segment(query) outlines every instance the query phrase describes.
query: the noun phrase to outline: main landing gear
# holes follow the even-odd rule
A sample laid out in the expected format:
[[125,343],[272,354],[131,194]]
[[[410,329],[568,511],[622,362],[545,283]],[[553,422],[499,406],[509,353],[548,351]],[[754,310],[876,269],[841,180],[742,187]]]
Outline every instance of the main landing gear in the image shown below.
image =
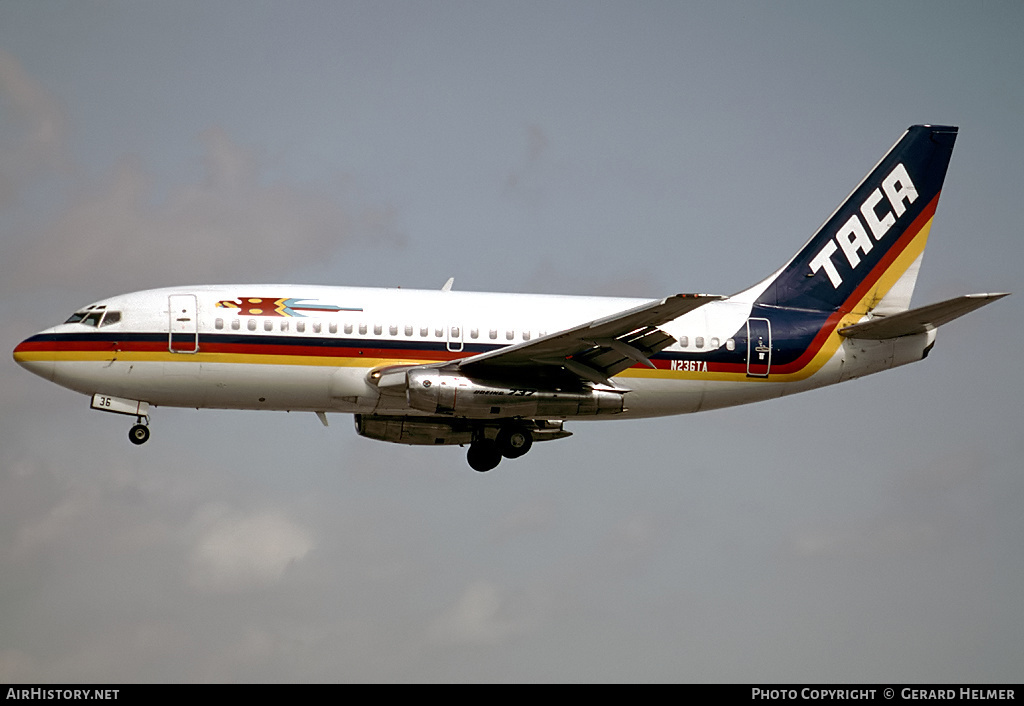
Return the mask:
[[494,439],[490,439],[481,434],[473,440],[467,454],[468,463],[475,470],[479,472],[488,472],[498,465],[503,457],[511,459],[521,457],[529,451],[533,443],[533,434],[529,429],[520,427],[502,427]]
[[[129,430],[129,439],[133,444],[138,445],[144,444],[150,437],[150,430],[148,426],[148,417],[144,418],[140,417],[137,423]],[[145,419],[145,423],[143,423],[143,419]]]

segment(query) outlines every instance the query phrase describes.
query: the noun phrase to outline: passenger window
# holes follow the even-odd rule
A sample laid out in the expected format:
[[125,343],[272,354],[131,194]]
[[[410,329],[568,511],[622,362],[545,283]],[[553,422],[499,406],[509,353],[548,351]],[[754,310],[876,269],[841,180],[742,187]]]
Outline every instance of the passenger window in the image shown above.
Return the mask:
[[452,327],[451,328],[451,338],[456,339],[460,338],[460,328],[455,326],[454,326]]
[[398,326],[396,325],[390,325],[389,328],[389,334],[392,336],[397,336],[398,332]]
[[438,338],[443,338],[444,334],[443,328],[435,328],[435,337]]
[[526,341],[530,340],[530,332],[524,330],[522,333],[522,338],[525,342]]
[[720,339],[716,337],[712,337],[710,341],[710,346],[711,348],[715,348],[717,349],[720,345]]
[[338,326],[336,322],[330,322],[329,327],[329,333],[332,334],[336,334],[338,330]]
[[736,350],[735,349],[735,340],[731,338],[726,340],[726,346],[727,350],[732,351]]
[[373,328],[374,335],[378,336],[382,334],[382,325],[380,324],[375,324]]
[[319,322],[314,322],[313,325],[313,332],[317,334],[321,333],[322,327],[321,323]]
[[409,337],[413,336],[413,326],[411,325],[406,325],[404,328],[404,336]]
[[272,331],[273,329],[273,322],[271,319],[268,319],[264,320],[264,330],[267,331]]
[[254,319],[249,319],[247,325],[248,330],[253,331],[255,331],[257,327],[256,320]]
[[238,319],[233,319],[231,323],[231,329],[234,330],[239,330],[240,326],[240,320]]
[[680,337],[679,338],[679,345],[683,348],[687,348],[689,343],[688,336],[682,336]]
[[479,336],[479,331],[477,328],[473,328],[470,332],[470,337],[473,339],[477,339]]
[[507,330],[506,333],[506,339],[510,341],[514,339],[514,331],[512,330]]
[[280,329],[283,333],[284,332],[289,330],[289,322],[286,320],[282,320],[280,325]]
[[358,331],[360,335],[366,335],[367,333],[367,326],[364,322],[358,326]]
[[101,324],[104,327],[109,325],[118,323],[121,319],[121,313],[117,311],[108,311],[105,315]]
[[296,331],[299,333],[304,333],[305,331],[305,322],[301,321],[300,321],[296,323]]
[[704,346],[704,338],[702,337],[696,337],[695,340],[695,344],[697,348],[703,348]]
[[353,324],[351,323],[348,323],[344,324],[343,330],[345,334],[352,334],[353,330]]
[[419,335],[424,338],[428,337],[429,333],[429,327],[423,326],[419,328]]
[[490,339],[494,340],[497,339],[497,330],[495,329],[490,329],[488,334]]
[[222,330],[224,326],[224,321],[222,318],[219,318],[215,319],[215,329],[220,330]]

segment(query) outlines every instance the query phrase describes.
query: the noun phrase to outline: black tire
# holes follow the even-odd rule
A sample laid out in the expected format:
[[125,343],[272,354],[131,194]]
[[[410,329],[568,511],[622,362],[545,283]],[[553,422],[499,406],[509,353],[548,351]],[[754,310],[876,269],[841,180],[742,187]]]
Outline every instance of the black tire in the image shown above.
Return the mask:
[[146,442],[150,437],[150,431],[147,425],[139,424],[135,424],[131,429],[129,433],[129,438],[132,443],[136,445],[140,445]]
[[475,470],[482,473],[489,471],[496,467],[501,461],[502,455],[497,446],[493,441],[487,440],[481,440],[472,443],[467,454],[467,459],[470,466]]
[[511,459],[518,458],[524,455],[531,449],[533,442],[533,438],[532,433],[529,429],[521,427],[507,427],[500,430],[498,434],[495,442],[501,454],[505,457]]

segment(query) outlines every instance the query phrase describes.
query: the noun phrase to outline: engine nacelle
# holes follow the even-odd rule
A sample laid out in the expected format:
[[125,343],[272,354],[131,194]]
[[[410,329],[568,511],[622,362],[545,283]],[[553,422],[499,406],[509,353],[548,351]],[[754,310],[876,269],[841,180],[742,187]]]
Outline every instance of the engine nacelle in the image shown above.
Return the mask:
[[453,424],[454,420],[442,420],[420,419],[408,417],[393,417],[356,414],[355,419],[356,432],[362,436],[383,441],[415,445],[440,445],[469,444],[473,441],[474,429],[468,422]]
[[552,418],[621,413],[624,409],[623,393],[591,389],[578,392],[557,392],[508,387],[495,383],[485,383],[462,376],[431,369],[414,369],[407,373],[407,401],[412,408],[433,414],[446,414],[477,419],[508,417],[545,417]]
[[[493,440],[498,436],[500,430],[506,423],[487,424],[464,419],[366,415],[356,414],[355,427],[359,435],[376,440],[414,445],[467,445],[481,437]],[[572,434],[564,429],[562,420],[533,420],[529,422],[513,423],[512,428],[522,427],[528,430],[535,442],[565,438]]]

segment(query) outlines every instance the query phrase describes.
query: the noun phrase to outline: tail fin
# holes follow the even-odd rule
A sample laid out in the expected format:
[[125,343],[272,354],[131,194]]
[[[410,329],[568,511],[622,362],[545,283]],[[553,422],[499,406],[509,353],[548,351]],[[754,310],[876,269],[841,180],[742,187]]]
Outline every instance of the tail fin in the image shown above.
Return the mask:
[[958,129],[951,126],[916,125],[909,128],[861,183],[790,262],[771,278],[754,289],[761,290],[756,303],[828,311],[893,313],[907,309]]

